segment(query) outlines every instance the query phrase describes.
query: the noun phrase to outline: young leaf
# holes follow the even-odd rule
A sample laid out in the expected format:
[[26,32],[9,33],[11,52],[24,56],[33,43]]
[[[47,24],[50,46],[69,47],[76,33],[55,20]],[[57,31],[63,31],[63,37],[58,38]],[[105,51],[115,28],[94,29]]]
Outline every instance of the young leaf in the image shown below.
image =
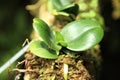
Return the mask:
[[48,46],[52,49],[58,51],[62,48],[56,44],[54,36],[52,31],[49,27],[45,22],[38,18],[34,18],[33,21],[33,27],[34,29],[39,35]]
[[94,46],[100,42],[102,38],[104,33],[103,34],[103,30],[100,25],[96,20],[84,19],[85,20],[80,20],[74,21],[66,25],[61,32],[62,36],[63,36],[65,41],[67,44],[67,48],[74,51],[83,51],[88,49]]
[[57,43],[60,44],[65,47],[67,46],[67,43],[65,42],[63,37],[60,32],[56,32],[56,34],[55,38]]
[[51,0],[53,5],[55,9],[60,10],[65,6],[71,4],[73,2],[70,0]]
[[54,8],[55,8],[57,12],[56,13],[54,12],[55,15],[62,15],[67,16],[71,14],[75,15],[76,16],[78,14],[79,8],[78,4],[71,3],[73,2],[70,0],[52,0],[52,4]]
[[30,43],[29,47],[30,51],[37,56],[44,58],[53,59],[59,58],[58,57],[55,51],[52,50],[48,48],[48,46],[42,41],[38,40],[34,40]]
[[78,4],[71,4],[66,6],[65,6],[60,10],[63,12],[69,13],[70,14],[74,14],[76,16],[78,14],[79,8]]

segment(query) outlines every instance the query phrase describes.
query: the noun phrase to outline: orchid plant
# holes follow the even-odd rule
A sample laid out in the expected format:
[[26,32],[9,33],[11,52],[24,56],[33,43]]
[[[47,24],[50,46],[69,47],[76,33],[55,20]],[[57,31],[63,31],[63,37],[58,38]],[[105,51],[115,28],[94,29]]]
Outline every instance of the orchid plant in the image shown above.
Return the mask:
[[[50,26],[41,19],[37,18],[34,18],[33,21],[33,27],[36,33],[39,35],[40,39],[36,39],[31,41],[29,46],[29,50],[34,54],[39,57],[49,59],[56,59],[61,55],[58,53],[63,52],[66,54],[74,54],[80,55],[81,53],[79,52],[85,51],[92,48],[99,43],[102,39],[104,35],[104,32],[102,27],[100,21],[94,18],[86,18],[86,17],[79,19],[81,20],[77,20],[74,18],[78,15],[80,15],[79,12],[79,6],[81,6],[81,5],[73,3],[72,0],[50,0],[49,2],[48,0],[49,9],[53,15],[57,16],[56,17],[60,16],[68,18],[68,23],[64,26],[63,26],[62,30],[58,32],[59,31],[53,31]],[[65,62],[64,64],[64,79],[67,80],[68,68],[68,66]]]
[[34,40],[30,42],[30,44],[29,48],[31,52],[38,56],[43,58],[54,59],[58,58],[60,50],[62,50],[62,47],[67,47],[65,48],[71,51],[84,51],[89,49],[93,47],[101,41],[104,33],[103,34],[103,30],[102,28],[96,20],[87,19],[79,20],[78,20],[71,22],[64,26],[62,30],[60,31],[62,32],[53,32],[47,24],[42,20],[38,18],[34,18],[33,21],[33,26],[34,30],[35,30],[42,40]]

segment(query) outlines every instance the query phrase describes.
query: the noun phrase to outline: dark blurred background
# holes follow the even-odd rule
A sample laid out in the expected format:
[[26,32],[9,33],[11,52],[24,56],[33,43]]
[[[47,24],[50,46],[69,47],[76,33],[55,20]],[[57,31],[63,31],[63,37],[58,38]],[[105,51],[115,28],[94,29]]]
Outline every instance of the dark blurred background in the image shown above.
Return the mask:
[[[105,35],[103,41],[101,43],[102,54],[103,60],[103,66],[102,75],[100,80],[120,80],[120,76],[119,78],[120,74],[120,50],[119,52],[120,48],[120,16],[119,18],[119,19],[115,19],[112,17],[112,13],[114,8],[113,5],[112,0],[103,0],[99,0],[100,2],[101,11],[101,15],[104,17],[106,30],[105,31]],[[120,5],[119,6],[119,12],[120,10]],[[119,5],[120,3],[120,1],[120,0],[119,1]],[[113,1],[117,1],[115,0],[113,0]],[[120,15],[120,13],[118,14]]]
[[[32,18],[33,18],[25,8],[25,7],[27,4],[31,4],[30,0],[1,0],[0,3],[0,66],[2,65],[19,50],[20,50],[23,43],[26,38],[29,38],[32,28]],[[115,20],[112,16],[113,8],[112,1],[110,0],[99,0],[100,6],[101,14],[103,17],[105,21],[105,34],[104,38],[101,43],[102,56],[103,60],[103,64],[101,76],[100,80],[119,80],[120,66],[120,50],[119,52],[120,44],[120,18],[116,19]],[[0,79],[4,80],[1,76],[4,76],[0,74]],[[4,79],[6,80],[8,79]]]
[[[29,0],[1,0],[0,3],[0,58],[3,58],[2,54],[3,55],[6,55],[3,53],[7,53],[12,50],[13,49],[17,49],[17,47],[21,47],[23,45],[21,45],[24,41],[25,39],[29,37],[31,29],[33,28],[31,26],[32,22],[32,18],[27,10],[25,10],[25,5],[29,4]],[[1,67],[2,60],[0,59],[0,63],[1,61],[0,65]],[[7,54],[7,56],[3,57],[5,58],[9,55]]]
[[[22,45],[26,38],[29,38],[30,34],[32,30],[32,17],[29,13],[25,8],[26,5],[29,4],[30,4],[30,0],[0,0],[0,66],[1,66],[8,60],[17,52],[22,48]],[[4,74],[0,74],[0,80],[10,80],[10,78],[6,78],[9,76],[7,75],[6,77],[6,74],[2,73]],[[7,70],[6,72],[8,72]]]

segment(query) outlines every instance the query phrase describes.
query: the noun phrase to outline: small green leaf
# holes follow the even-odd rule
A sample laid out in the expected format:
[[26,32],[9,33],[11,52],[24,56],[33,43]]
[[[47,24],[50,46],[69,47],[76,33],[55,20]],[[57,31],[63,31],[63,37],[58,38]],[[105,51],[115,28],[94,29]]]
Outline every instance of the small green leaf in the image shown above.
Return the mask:
[[60,44],[65,47],[67,46],[67,43],[65,42],[63,37],[60,32],[56,32],[56,37],[55,35],[56,41],[59,45]]
[[33,27],[34,29],[39,35],[48,46],[52,49],[58,51],[62,48],[56,44],[55,39],[55,38],[52,31],[46,23],[42,20],[38,18],[34,18],[33,21]]
[[32,40],[34,41],[30,42],[29,48],[31,52],[37,56],[44,58],[53,59],[59,58],[58,57],[55,51],[52,50],[48,48],[48,47],[43,41],[37,40]]
[[52,3],[55,9],[60,10],[65,6],[71,4],[73,2],[70,0],[52,0]]
[[78,4],[72,4],[62,7],[61,11],[64,12],[68,13],[69,14],[74,14],[76,16],[78,14],[79,8]]
[[54,32],[56,33],[55,38],[56,38],[56,42],[59,43],[59,41],[64,41],[64,39],[60,32],[56,31],[58,32]]
[[[76,15],[78,14],[79,8],[78,4],[73,3],[72,0],[52,0],[51,2],[53,6],[54,10],[55,8],[57,12],[58,10],[58,14],[63,14],[64,15],[65,14],[66,15],[68,13]],[[63,13],[61,13],[61,12],[62,12]]]
[[86,19],[82,20],[80,20],[74,21],[66,25],[61,32],[62,36],[63,36],[65,41],[67,44],[67,48],[74,51],[83,51],[89,49],[99,43],[103,37],[104,33],[103,34],[103,30],[100,25],[96,20]]

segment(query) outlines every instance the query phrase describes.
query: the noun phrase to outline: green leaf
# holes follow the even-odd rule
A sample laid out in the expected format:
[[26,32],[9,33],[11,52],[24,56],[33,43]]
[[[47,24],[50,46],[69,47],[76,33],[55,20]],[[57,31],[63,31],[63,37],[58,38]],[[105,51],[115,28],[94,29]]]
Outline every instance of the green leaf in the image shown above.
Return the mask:
[[52,31],[46,23],[42,20],[38,18],[34,18],[33,21],[33,27],[34,29],[39,35],[48,46],[52,49],[58,51],[62,48],[56,44],[55,39],[55,38]]
[[71,0],[52,0],[53,2],[52,1],[53,6],[56,10],[58,12],[54,12],[54,14],[59,15],[63,15],[68,16],[66,15],[72,14],[77,15],[79,10],[79,8],[78,4],[72,3]]
[[55,9],[60,10],[65,6],[71,4],[73,2],[70,0],[51,0],[53,5]]
[[43,41],[37,40],[32,40],[34,41],[30,42],[29,48],[31,52],[37,56],[44,58],[53,59],[59,58],[58,57],[55,51],[54,51],[50,49],[49,48]]
[[79,7],[78,4],[72,4],[62,7],[61,11],[64,12],[71,14],[74,14],[76,16],[77,15],[79,11]]
[[83,51],[91,48],[100,42],[103,37],[104,33],[103,34],[103,30],[100,25],[96,20],[86,19],[82,19],[84,20],[80,20],[74,21],[66,25],[61,32],[62,35],[64,39],[67,44],[67,48],[74,51]]
[[60,32],[56,32],[56,37],[55,35],[56,41],[57,43],[65,47],[67,46],[67,43],[65,42],[63,37]]
[[64,41],[64,39],[60,32],[56,31],[58,32],[54,32],[56,33],[55,38],[57,43],[59,43],[59,41]]

